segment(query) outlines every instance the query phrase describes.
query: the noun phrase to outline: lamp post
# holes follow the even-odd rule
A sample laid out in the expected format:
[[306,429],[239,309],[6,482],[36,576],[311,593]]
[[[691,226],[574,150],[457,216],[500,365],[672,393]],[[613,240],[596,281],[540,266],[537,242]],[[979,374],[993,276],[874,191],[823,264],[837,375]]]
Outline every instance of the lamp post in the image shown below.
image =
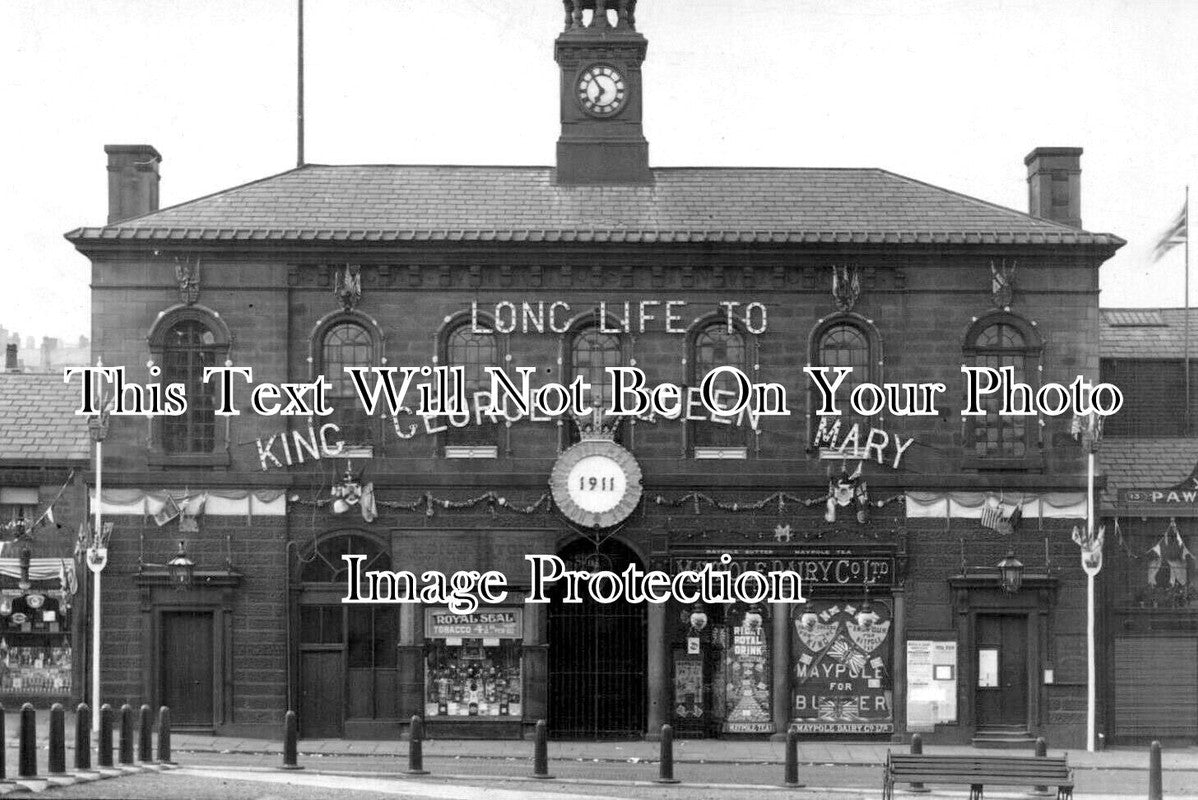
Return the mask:
[[[100,399],[100,412],[88,419],[89,435],[95,446],[95,526],[91,545],[86,554],[87,565],[93,576],[92,621],[92,708],[100,709],[101,688],[100,655],[101,625],[101,573],[107,561],[107,549],[104,545],[102,513],[102,461],[103,443],[108,432],[109,416],[103,398]],[[99,732],[100,713],[92,714],[92,732]],[[97,367],[103,367],[102,359],[97,359]]]

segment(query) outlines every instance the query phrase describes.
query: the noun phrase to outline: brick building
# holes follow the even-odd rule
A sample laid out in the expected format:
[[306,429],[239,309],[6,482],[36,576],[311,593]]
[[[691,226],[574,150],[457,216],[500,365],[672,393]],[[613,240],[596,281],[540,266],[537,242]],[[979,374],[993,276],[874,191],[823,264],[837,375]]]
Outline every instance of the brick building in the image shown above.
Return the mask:
[[[166,209],[157,208],[159,152],[145,145],[109,146],[110,220],[66,236],[92,263],[94,352],[138,382],[185,382],[192,405],[183,417],[113,418],[104,462],[103,514],[115,523],[104,583],[103,701],[172,704],[177,723],[224,732],[276,732],[285,708],[297,708],[303,736],[398,736],[411,714],[423,714],[437,736],[516,736],[541,717],[558,737],[649,736],[667,721],[687,735],[776,735],[793,725],[805,735],[899,736],[920,729],[939,742],[1022,740],[1043,733],[1062,746],[1082,741],[1085,703],[1084,581],[1068,531],[1084,514],[1085,460],[1062,418],[961,418],[962,363],[1008,367],[1031,384],[1098,375],[1098,268],[1123,242],[1080,229],[1079,148],[1038,148],[1027,157],[1030,215],[877,169],[650,168],[639,81],[647,44],[624,5],[596,18],[582,3],[556,42],[563,124],[554,167],[309,165]],[[695,385],[710,368],[726,364],[786,387],[790,416],[635,420],[606,432],[562,422],[365,416],[342,366],[464,365],[471,391],[481,386],[483,366],[538,367],[537,381],[585,376],[602,385],[604,366],[639,365],[652,380]],[[806,577],[807,605],[762,607],[631,604],[505,604],[464,620],[414,605],[344,606],[346,552],[389,570],[496,569],[523,586],[528,553],[557,554],[574,566],[684,570],[730,555],[733,570],[791,567]],[[839,429],[819,431],[804,365],[855,367],[851,381],[942,382],[948,386],[939,416],[843,418]],[[252,414],[218,417],[201,369],[228,362],[252,369],[255,383],[329,379],[334,415],[322,420]],[[619,504],[589,507],[563,480],[592,452],[622,486]],[[197,564],[194,584],[172,588],[163,567],[180,543]],[[1011,551],[1026,566],[1020,591],[1003,592],[995,565]]]
[[[1193,428],[1194,386],[1198,376],[1191,359],[1191,376],[1186,373],[1186,309],[1102,309],[1101,314],[1101,370],[1103,379],[1119,384],[1126,396],[1123,410],[1107,422],[1099,455],[1104,482],[1100,506],[1106,533],[1106,552],[1101,580],[1105,650],[1102,665],[1106,736],[1116,743],[1138,743],[1154,739],[1192,743],[1198,738],[1198,571],[1191,548],[1198,549],[1198,495],[1198,442]],[[1190,311],[1190,336],[1198,329],[1198,316]]]
[[82,590],[75,550],[79,526],[86,518],[86,487],[84,476],[91,456],[86,421],[72,413],[78,401],[77,391],[63,383],[61,375],[18,373],[17,345],[9,344],[6,353],[6,370],[0,373],[0,702],[13,709],[26,701],[44,708],[55,702],[67,704],[80,698],[86,658],[86,595]]

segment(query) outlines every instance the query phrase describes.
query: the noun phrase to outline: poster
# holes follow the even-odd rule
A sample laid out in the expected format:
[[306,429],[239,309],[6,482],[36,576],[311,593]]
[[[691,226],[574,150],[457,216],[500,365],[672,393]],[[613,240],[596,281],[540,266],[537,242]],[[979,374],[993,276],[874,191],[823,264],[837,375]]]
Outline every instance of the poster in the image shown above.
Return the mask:
[[891,659],[891,609],[885,604],[876,601],[868,604],[829,600],[812,602],[803,607],[795,620],[794,682],[791,727],[802,733],[884,733],[893,731]]
[[754,608],[742,614],[734,616],[729,646],[724,651],[725,671],[724,722],[722,728],[725,733],[774,733],[771,710],[772,681],[768,635],[761,610]]
[[955,722],[957,705],[957,643],[953,641],[907,640],[907,727],[913,731],[932,731],[936,724]]
[[674,663],[674,715],[680,719],[698,719],[703,717],[703,665],[701,657],[690,657],[677,654]]

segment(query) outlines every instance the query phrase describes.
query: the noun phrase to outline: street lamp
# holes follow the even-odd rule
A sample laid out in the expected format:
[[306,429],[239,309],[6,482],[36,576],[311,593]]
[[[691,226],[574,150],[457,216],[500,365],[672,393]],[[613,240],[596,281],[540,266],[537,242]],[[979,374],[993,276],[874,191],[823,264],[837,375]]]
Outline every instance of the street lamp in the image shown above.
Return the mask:
[[188,557],[185,550],[183,541],[179,541],[179,551],[166,565],[170,582],[178,590],[182,590],[192,585],[194,577],[195,562]]
[[999,562],[997,566],[999,572],[1001,588],[1007,593],[1014,594],[1018,592],[1022,583],[1024,565],[1014,557],[1014,552],[1012,548],[1003,560]]

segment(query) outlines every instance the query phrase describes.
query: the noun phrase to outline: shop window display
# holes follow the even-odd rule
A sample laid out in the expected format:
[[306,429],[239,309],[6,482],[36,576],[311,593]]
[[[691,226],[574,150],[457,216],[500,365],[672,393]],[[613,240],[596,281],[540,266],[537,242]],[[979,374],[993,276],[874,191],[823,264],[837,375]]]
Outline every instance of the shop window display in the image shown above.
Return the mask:
[[66,695],[72,691],[72,650],[69,624],[65,614],[61,611],[59,600],[37,593],[12,595],[7,589],[0,602],[0,695]]
[[482,609],[475,613],[463,615],[452,614],[446,609],[427,609],[426,614],[426,662],[425,717],[497,717],[520,718],[522,714],[522,611],[518,609]]

